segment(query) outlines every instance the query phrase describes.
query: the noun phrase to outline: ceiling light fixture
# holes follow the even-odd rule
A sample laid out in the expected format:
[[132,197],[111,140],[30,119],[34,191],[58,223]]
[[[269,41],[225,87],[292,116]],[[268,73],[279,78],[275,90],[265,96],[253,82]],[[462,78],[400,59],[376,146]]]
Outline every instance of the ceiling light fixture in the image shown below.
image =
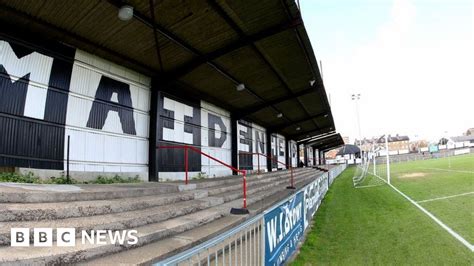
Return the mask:
[[236,88],[237,91],[241,91],[245,90],[245,85],[242,83],[241,83],[237,85]]
[[118,18],[123,21],[128,21],[132,19],[133,17],[134,12],[134,8],[132,6],[128,5],[124,5],[119,9],[118,14]]
[[275,116],[278,118],[282,118],[283,116],[283,114],[281,113],[279,113]]
[[302,128],[298,126],[297,128],[296,126],[296,131],[302,130],[300,129]]
[[314,85],[316,81],[313,79],[312,81],[311,79],[309,83],[311,87],[312,86]]

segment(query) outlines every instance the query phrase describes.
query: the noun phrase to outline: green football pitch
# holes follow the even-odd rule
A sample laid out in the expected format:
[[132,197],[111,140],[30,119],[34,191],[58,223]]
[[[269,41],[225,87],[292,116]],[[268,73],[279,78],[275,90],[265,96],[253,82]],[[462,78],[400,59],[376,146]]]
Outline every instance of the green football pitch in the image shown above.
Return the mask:
[[396,163],[392,164],[391,169],[392,184],[411,198],[472,244],[474,244],[474,154],[421,161],[416,161],[404,163]]
[[[373,264],[474,265],[474,253],[457,239],[405,198],[383,182],[370,182],[361,188],[354,188],[352,178],[361,170],[351,166],[336,180],[315,217],[313,228],[309,233],[294,264],[299,265],[333,264],[352,265]],[[474,244],[474,154],[445,158],[396,163],[391,163],[391,184],[421,206],[454,232],[466,240],[470,245]],[[386,180],[386,167],[382,164],[376,168],[379,176]],[[368,176],[367,180],[379,178],[372,176]],[[367,171],[372,174],[373,168]]]

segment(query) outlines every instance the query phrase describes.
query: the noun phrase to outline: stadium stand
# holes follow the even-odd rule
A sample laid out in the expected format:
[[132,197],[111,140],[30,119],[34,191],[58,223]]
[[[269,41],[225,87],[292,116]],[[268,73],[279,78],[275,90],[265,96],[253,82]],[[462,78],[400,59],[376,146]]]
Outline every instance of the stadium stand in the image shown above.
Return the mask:
[[[22,173],[31,173],[42,178],[65,175],[80,181],[87,181],[98,176],[136,176],[144,183],[108,185],[34,185],[0,184],[0,263],[35,264],[79,263],[97,259],[96,263],[117,262],[141,258],[143,263],[150,263],[203,241],[265,210],[286,197],[302,193],[299,189],[318,189],[317,198],[320,202],[332,181],[343,168],[339,168],[330,176],[331,168],[298,168],[300,150],[304,149],[304,161],[307,166],[324,165],[324,152],[344,143],[337,133],[317,62],[297,5],[294,0],[274,1],[147,1],[141,0],[123,1],[14,1],[0,2],[0,96],[0,169]],[[68,248],[35,249],[12,247],[10,231],[14,227],[71,227],[79,230],[118,230],[139,228],[138,245],[78,245]],[[152,243],[161,243],[162,251],[154,249],[150,256],[123,256],[109,261],[97,261],[101,257],[133,248],[145,253]],[[241,206],[242,199],[249,204],[250,216],[232,216],[228,210]],[[176,244],[176,236],[189,231],[197,234],[191,240]],[[289,170],[295,170],[294,185],[297,190],[285,189],[290,179]],[[243,153],[261,153],[267,157],[247,156]],[[263,169],[262,175],[245,175]],[[173,243],[172,248],[159,241]]]

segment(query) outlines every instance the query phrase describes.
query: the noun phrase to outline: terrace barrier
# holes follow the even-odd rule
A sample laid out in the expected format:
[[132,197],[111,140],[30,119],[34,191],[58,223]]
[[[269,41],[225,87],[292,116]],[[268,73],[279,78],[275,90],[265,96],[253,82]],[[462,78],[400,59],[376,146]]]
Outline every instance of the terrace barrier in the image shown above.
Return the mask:
[[177,265],[285,265],[295,253],[297,245],[304,240],[303,236],[326,194],[330,186],[338,175],[346,169],[346,164],[341,164],[316,177],[315,180],[300,189],[292,195],[253,217],[231,229],[209,240],[159,262],[154,265],[160,266]]
[[220,164],[230,169],[235,172],[242,174],[243,180],[243,208],[232,208],[231,211],[232,214],[248,214],[247,203],[247,185],[246,174],[247,176],[246,170],[241,170],[236,168],[210,155],[205,153],[198,149],[192,146],[186,145],[170,145],[168,146],[157,146],[158,149],[184,149],[185,178],[185,184],[188,185],[189,181],[188,173],[189,167],[188,154],[189,156],[189,150],[197,153],[219,163]]

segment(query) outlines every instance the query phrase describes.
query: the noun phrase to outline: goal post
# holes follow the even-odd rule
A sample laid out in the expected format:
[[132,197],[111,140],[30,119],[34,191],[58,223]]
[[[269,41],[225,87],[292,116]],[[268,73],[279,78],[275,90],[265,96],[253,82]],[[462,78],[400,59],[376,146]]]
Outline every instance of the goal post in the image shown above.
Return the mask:
[[386,162],[387,180],[388,184],[390,184],[391,183],[390,178],[390,158],[388,142],[388,136],[386,133],[385,138],[385,142],[386,158]]
[[357,188],[377,186],[382,184],[391,182],[390,177],[390,156],[388,142],[388,137],[385,135],[377,139],[373,139],[372,143],[368,149],[361,153],[363,157],[360,164],[358,164],[355,172],[353,178],[353,185]]

